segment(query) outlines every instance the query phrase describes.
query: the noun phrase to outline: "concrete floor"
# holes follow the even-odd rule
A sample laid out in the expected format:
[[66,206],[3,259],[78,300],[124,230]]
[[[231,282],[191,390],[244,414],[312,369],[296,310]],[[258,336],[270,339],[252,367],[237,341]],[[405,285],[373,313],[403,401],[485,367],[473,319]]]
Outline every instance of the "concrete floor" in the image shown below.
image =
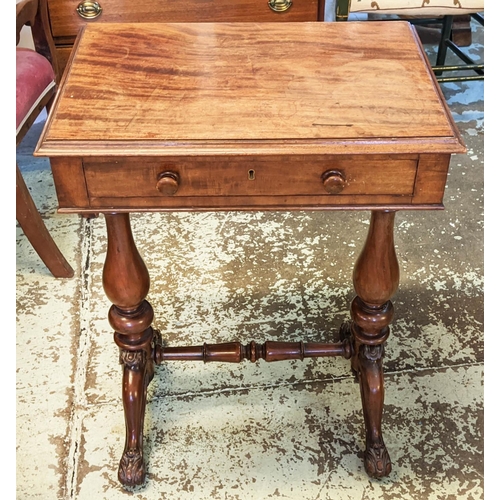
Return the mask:
[[[393,300],[396,313],[385,356],[386,390],[384,434],[394,468],[389,478],[371,481],[362,466],[363,426],[359,390],[344,359],[330,359],[234,365],[172,362],[161,366],[149,389],[145,447],[148,470],[146,484],[132,493],[117,482],[117,467],[123,446],[124,426],[121,402],[121,369],[107,318],[109,303],[102,290],[100,279],[105,253],[104,217],[89,220],[56,213],[57,204],[48,161],[30,156],[44,122],[36,124],[17,152],[17,160],[47,225],[76,272],[74,279],[54,280],[17,226],[16,302],[17,310],[16,390],[17,406],[16,464],[16,498],[52,500],[181,499],[259,500],[268,498],[358,500],[483,499],[483,259],[483,82],[443,85],[445,96],[467,145],[467,154],[452,157],[444,211],[397,213],[395,238],[401,271],[400,287]],[[274,339],[319,341],[336,339],[339,325],[348,318],[352,294],[351,271],[368,229],[369,212],[341,213],[312,212],[256,213],[224,213],[136,214],[131,217],[136,243],[149,268],[152,284],[149,299],[156,311],[155,325],[169,345]],[[482,52],[481,33],[475,32],[471,52]]]

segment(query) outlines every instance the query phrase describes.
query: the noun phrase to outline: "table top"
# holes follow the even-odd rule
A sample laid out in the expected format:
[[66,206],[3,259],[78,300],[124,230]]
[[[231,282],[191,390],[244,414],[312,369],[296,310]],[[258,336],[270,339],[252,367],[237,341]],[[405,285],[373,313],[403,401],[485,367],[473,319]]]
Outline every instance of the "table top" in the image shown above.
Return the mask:
[[80,33],[61,87],[36,150],[37,156],[145,155],[149,156],[219,154],[400,153],[459,153],[465,149],[412,26],[399,21],[335,23],[185,23],[181,24],[117,23],[89,24]]

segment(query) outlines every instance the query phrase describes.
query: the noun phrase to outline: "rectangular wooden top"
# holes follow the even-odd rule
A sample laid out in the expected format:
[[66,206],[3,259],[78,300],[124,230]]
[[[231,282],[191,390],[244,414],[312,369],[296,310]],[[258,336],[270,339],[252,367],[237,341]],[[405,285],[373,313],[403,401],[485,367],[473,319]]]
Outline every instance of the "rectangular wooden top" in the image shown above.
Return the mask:
[[82,30],[55,104],[50,114],[36,152],[37,156],[149,155],[243,154],[386,153],[456,153],[466,151],[413,28],[406,21],[333,23],[187,23],[183,24],[117,23],[89,24]]

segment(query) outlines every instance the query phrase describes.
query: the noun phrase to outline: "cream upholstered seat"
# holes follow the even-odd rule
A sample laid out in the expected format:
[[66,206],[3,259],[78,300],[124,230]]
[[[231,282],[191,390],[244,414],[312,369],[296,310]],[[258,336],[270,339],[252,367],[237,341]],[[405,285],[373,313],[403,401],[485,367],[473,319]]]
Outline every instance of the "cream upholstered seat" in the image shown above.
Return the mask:
[[[483,62],[473,61],[452,39],[452,23],[455,16],[470,15],[472,19],[484,26],[484,0],[336,0],[336,6],[335,17],[337,21],[347,21],[350,14],[369,14],[369,20],[379,16],[389,16],[394,15],[406,19],[414,24],[423,24],[438,23],[442,25],[440,40],[435,64],[433,69],[438,81],[442,82],[476,80],[484,80],[484,66]],[[445,65],[448,48],[461,60],[464,64]],[[465,71],[473,74],[464,75]],[[442,76],[444,73],[452,76]]]
[[422,17],[431,16],[458,15],[470,14],[480,12],[484,10],[484,0],[375,0],[350,0],[349,13],[365,13],[388,14],[405,15]]

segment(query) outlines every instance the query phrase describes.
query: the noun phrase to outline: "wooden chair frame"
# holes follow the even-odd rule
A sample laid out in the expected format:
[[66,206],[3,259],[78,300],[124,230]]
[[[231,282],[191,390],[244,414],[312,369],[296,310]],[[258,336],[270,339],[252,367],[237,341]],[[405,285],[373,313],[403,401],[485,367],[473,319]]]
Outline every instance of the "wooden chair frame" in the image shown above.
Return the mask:
[[[21,30],[25,26],[30,26],[36,52],[44,56],[53,66],[55,78],[55,84],[35,106],[16,134],[16,148],[20,143],[44,108],[50,109],[56,94],[59,77],[55,47],[50,30],[46,0],[24,0],[16,5],[16,45],[19,44]],[[45,225],[41,216],[37,209],[20,171],[19,167],[16,163],[16,218],[26,236],[35,250],[54,277],[61,278],[68,278],[74,276],[74,271],[54,241]]]

